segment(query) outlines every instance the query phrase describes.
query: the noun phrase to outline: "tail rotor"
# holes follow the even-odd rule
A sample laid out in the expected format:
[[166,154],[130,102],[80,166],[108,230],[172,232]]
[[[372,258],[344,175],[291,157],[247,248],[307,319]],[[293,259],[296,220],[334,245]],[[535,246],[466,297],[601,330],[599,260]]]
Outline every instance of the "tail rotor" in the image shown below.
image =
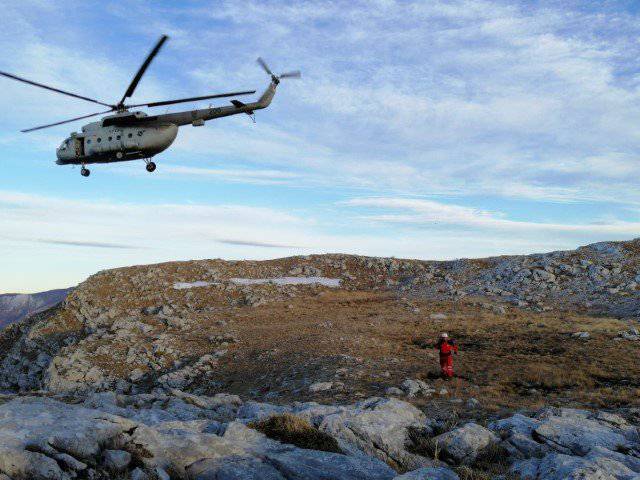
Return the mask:
[[257,60],[257,62],[270,77],[272,81],[275,85],[279,84],[281,79],[290,78],[301,78],[301,73],[299,70],[283,73],[279,75],[275,75],[271,70],[263,59],[260,56]]

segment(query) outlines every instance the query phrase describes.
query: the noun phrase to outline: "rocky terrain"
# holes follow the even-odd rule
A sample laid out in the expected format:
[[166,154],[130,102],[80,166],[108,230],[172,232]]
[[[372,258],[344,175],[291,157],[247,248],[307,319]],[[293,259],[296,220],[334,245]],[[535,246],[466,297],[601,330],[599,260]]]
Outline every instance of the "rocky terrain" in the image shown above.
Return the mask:
[[[547,408],[526,415],[519,413],[481,425],[472,421],[454,424],[396,398],[370,398],[349,406],[323,405],[314,402],[279,405],[242,400],[234,395],[197,396],[173,389],[146,394],[118,395],[112,392],[92,394],[83,399],[67,398],[63,401],[39,397],[17,397],[0,406],[0,478],[65,480],[75,478],[186,479],[251,479],[292,480],[315,479],[360,480],[448,480],[490,478],[553,479],[608,479],[631,480],[640,478],[640,410],[629,411],[627,418],[603,411],[594,413],[586,410]],[[285,413],[295,416],[311,428],[335,439],[339,451],[315,450],[281,442],[266,436],[255,428],[256,421]]]
[[[218,479],[247,478],[302,479],[401,478],[527,478],[640,479],[637,424],[640,399],[640,240],[601,243],[566,252],[443,262],[336,255],[316,255],[257,262],[205,260],[123,268],[97,273],[75,288],[60,305],[0,330],[0,389],[8,393],[0,407],[0,480],[30,478],[179,478]],[[292,414],[338,442],[339,452],[305,448],[264,436],[253,423],[266,416]],[[455,379],[447,383],[438,377],[437,352],[430,347],[441,331],[447,331],[460,343]]]
[[9,324],[20,320],[32,314],[40,312],[61,302],[71,290],[69,289],[59,289],[31,294],[0,294],[0,329]]

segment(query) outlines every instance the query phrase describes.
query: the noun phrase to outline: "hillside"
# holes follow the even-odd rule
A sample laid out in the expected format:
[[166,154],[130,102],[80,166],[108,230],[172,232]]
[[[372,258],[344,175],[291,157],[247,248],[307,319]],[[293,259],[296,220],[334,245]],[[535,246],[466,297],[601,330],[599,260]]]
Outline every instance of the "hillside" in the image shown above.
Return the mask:
[[20,320],[32,314],[42,311],[55,305],[61,302],[72,289],[59,289],[31,294],[0,294],[0,329],[9,324]]
[[[230,392],[257,398],[292,399],[315,398],[348,399],[382,392],[408,378],[437,378],[436,354],[428,346],[443,329],[456,337],[460,345],[458,395],[484,395],[497,405],[540,402],[549,395],[567,402],[634,401],[640,375],[636,329],[640,302],[639,276],[640,240],[628,242],[596,244],[573,251],[534,255],[437,262],[337,255],[317,255],[262,261],[206,260],[131,267],[101,272],[87,279],[69,295],[63,305],[24,324],[11,326],[0,335],[2,368],[0,388],[76,393],[97,390],[144,392],[160,385],[202,393]],[[324,392],[309,392],[310,384],[331,381],[333,387]],[[505,370],[495,358],[507,355],[511,368]],[[575,332],[586,332],[587,339],[572,336]]]
[[[601,243],[566,252],[441,262],[335,255],[311,255],[264,261],[203,260],[121,268],[97,273],[75,288],[62,304],[0,330],[0,389],[9,392],[0,398],[0,479],[46,478],[218,479],[235,478],[312,479],[489,479],[510,471],[524,479],[633,479],[640,473],[640,322],[640,241]],[[454,380],[440,380],[434,341],[443,330],[459,341]],[[294,415],[288,428],[302,428],[303,434],[268,428],[259,423],[280,414]]]

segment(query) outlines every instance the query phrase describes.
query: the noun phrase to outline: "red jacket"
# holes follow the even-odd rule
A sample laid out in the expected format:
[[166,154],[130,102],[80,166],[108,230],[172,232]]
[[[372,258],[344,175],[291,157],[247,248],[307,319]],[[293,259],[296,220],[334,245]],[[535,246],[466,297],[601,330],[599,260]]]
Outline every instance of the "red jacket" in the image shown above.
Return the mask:
[[439,349],[441,355],[445,356],[450,355],[455,352],[457,355],[458,351],[458,347],[454,340],[450,339],[446,340],[441,338],[435,346],[436,349]]

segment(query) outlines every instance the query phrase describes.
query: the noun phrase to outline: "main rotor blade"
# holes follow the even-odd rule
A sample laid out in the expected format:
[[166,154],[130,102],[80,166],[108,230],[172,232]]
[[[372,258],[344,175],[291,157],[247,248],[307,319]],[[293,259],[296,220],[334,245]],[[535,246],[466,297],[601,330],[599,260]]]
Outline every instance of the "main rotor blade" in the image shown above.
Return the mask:
[[126,98],[128,98],[132,96],[139,82],[147,69],[154,58],[158,53],[169,37],[166,35],[162,35],[161,37],[147,57],[144,62],[139,69],[118,105],[123,105]]
[[113,107],[112,105],[101,102],[97,100],[76,94],[52,87],[36,82],[5,72],[0,71],[0,75],[28,84],[59,93],[69,96],[87,101],[109,107]]
[[301,78],[301,72],[298,70],[290,72],[289,72],[279,75],[279,78]]
[[267,65],[265,61],[260,57],[258,57],[257,60],[258,64],[260,64],[263,69],[271,76],[273,76],[274,75]]
[[23,133],[29,132],[42,129],[73,122],[79,120],[91,117],[108,113],[112,112],[113,110],[108,111],[95,113],[78,117],[71,119],[58,122],[50,124],[40,126],[28,129],[22,130],[20,131]]
[[139,107],[143,106],[150,107],[154,107],[186,102],[203,100],[217,98],[222,98],[235,96],[246,95],[255,93],[255,90],[251,91],[245,91],[211,95],[195,97],[164,101],[155,102],[143,104],[127,105],[126,108]]

